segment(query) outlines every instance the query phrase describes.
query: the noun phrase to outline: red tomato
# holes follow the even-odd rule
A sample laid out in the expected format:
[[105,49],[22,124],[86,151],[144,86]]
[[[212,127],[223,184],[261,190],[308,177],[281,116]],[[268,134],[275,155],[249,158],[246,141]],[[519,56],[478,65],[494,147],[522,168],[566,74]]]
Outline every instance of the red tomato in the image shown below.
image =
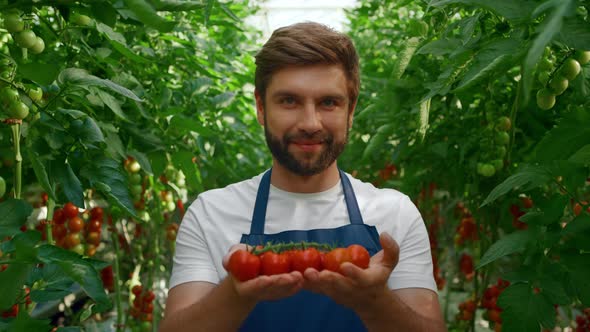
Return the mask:
[[89,232],[100,232],[101,230],[101,221],[94,219],[95,220],[90,220],[87,225],[87,228]]
[[63,206],[63,213],[66,218],[73,218],[77,216],[79,211],[78,212],[78,208],[72,203],[70,201]]
[[234,252],[230,257],[228,264],[228,268],[230,273],[235,276],[238,280],[243,281],[249,280],[254,278],[260,275],[261,267],[261,261],[259,257],[245,250],[241,249]]
[[150,303],[155,299],[155,295],[153,291],[149,290],[148,291],[147,290],[143,296],[143,301],[146,303]]
[[347,247],[348,254],[350,258],[350,262],[359,267],[364,269],[368,268],[369,264],[370,258],[369,252],[362,246],[357,244],[354,244]]
[[136,285],[132,287],[132,290],[131,290],[134,295],[138,296],[142,293],[143,289],[141,285]]
[[86,242],[95,246],[97,246],[100,244],[101,240],[100,233],[98,232],[92,231],[94,232],[89,232],[86,237]]
[[53,222],[56,224],[64,224],[66,220],[63,210],[59,208],[58,208],[54,210],[53,218]]
[[80,244],[81,240],[80,235],[79,233],[70,233],[65,236],[64,244],[65,248],[69,249],[75,247]]
[[84,227],[84,221],[80,218],[76,216],[68,220],[68,229],[73,233],[77,233],[81,231]]
[[323,265],[324,269],[340,273],[340,265],[345,262],[350,262],[350,257],[347,248],[336,248],[325,254]]
[[102,208],[97,206],[97,207],[92,208],[90,212],[91,218],[93,220],[98,220],[102,221],[104,213]]
[[264,253],[260,256],[261,266],[261,275],[275,275],[285,273],[289,273],[291,270],[291,261],[288,253],[277,253],[270,251]]
[[489,310],[488,313],[489,320],[494,322],[501,323],[502,319],[501,318],[501,314],[498,310],[492,309],[493,310]]
[[[53,225],[52,230],[51,228],[53,237],[57,239],[64,238],[67,234],[68,231],[65,225],[63,224],[55,224],[57,225]],[[45,227],[43,227],[43,230],[45,230]]]
[[308,268],[313,268],[321,272],[322,266],[322,260],[320,252],[314,248],[306,248],[308,249],[294,251],[292,255],[291,263],[293,271],[298,271],[302,273]]

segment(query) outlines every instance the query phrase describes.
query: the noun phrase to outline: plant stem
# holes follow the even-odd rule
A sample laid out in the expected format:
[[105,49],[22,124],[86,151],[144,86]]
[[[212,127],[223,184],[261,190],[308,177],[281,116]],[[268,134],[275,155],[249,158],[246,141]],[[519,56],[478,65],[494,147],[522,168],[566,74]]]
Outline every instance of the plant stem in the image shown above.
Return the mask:
[[48,221],[46,225],[46,233],[47,243],[51,245],[54,245],[54,240],[52,236],[52,232],[53,218],[55,206],[55,202],[50,196],[47,201],[47,216],[46,220]]
[[20,199],[21,194],[21,190],[22,182],[21,184],[22,170],[22,157],[20,151],[20,129],[21,123],[16,123],[11,125],[12,132],[13,136],[13,142],[15,153],[15,167],[14,198]]
[[115,304],[117,312],[117,319],[116,332],[123,331],[122,326],[123,313],[122,302],[122,296],[121,287],[119,283],[120,273],[120,268],[119,264],[120,256],[120,252],[118,236],[115,225],[112,225],[111,237],[114,247],[115,254],[114,267],[114,280],[117,280],[114,284],[115,288]]

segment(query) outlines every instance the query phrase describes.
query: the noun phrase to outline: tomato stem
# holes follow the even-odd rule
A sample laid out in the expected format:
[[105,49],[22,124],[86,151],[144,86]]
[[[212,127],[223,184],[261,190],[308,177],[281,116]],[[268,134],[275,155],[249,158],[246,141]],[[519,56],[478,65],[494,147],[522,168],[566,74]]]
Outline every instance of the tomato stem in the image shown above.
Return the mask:
[[46,220],[48,221],[46,225],[46,233],[47,243],[51,245],[55,244],[54,243],[52,232],[53,218],[54,214],[55,202],[50,196],[47,201],[47,215]]
[[13,142],[15,153],[15,167],[14,198],[20,199],[21,195],[21,190],[22,182],[21,184],[22,170],[22,156],[20,150],[20,129],[21,123],[15,123],[11,125],[13,137]]
[[115,254],[115,258],[113,264],[114,281],[115,295],[115,304],[117,312],[117,321],[116,330],[117,332],[122,331],[123,321],[122,323],[123,318],[122,297],[121,287],[119,283],[120,273],[120,265],[119,267],[120,253],[119,240],[118,233],[116,229],[116,221],[115,221],[112,228],[111,235],[111,241],[113,242]]

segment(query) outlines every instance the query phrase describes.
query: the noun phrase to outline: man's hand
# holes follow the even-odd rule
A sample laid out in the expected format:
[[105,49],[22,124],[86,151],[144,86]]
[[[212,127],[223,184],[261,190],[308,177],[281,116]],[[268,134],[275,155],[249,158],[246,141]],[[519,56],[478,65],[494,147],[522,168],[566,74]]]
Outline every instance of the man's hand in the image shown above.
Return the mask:
[[358,312],[371,308],[379,298],[389,295],[390,290],[388,289],[387,282],[391,273],[397,264],[399,257],[399,246],[389,234],[383,233],[380,237],[380,241],[383,249],[372,257],[368,269],[362,269],[349,262],[343,263],[341,267],[342,274],[326,270],[322,271],[318,271],[313,269],[307,269],[304,274],[305,281],[304,288],[328,296],[338,303],[353,309]]
[[223,266],[228,272],[228,277],[232,282],[234,288],[238,296],[248,301],[257,303],[264,300],[275,300],[287,297],[293,295],[302,289],[304,281],[302,274],[297,271],[277,275],[267,276],[263,275],[247,281],[241,282],[230,273],[228,267],[229,258],[233,252],[239,249],[249,249],[245,244],[239,244],[231,247],[228,253],[223,259]]

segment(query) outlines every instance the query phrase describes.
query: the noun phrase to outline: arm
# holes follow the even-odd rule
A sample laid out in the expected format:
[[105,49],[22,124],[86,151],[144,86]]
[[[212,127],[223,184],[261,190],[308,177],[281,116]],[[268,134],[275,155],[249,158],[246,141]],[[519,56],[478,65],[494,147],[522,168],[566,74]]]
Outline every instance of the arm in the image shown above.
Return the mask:
[[[217,285],[206,282],[192,282],[184,283],[172,288],[169,292],[166,305],[165,315],[158,330],[164,332],[203,331],[236,331],[258,302],[264,300],[274,300],[293,295],[301,289],[303,284],[303,277],[300,272],[290,272],[292,273],[270,276],[261,276],[245,282],[240,282],[230,274]],[[243,247],[243,245],[233,246],[223,260],[223,264],[226,269],[229,257],[233,251]]]
[[343,263],[341,269],[344,275],[328,271],[318,271],[310,269],[305,270],[306,288],[327,295],[339,303],[353,309],[363,321],[368,330],[372,332],[385,331],[406,331],[446,331],[436,293],[428,289],[416,288],[408,288],[391,291],[387,286],[387,279],[397,264],[399,257],[399,246],[388,234],[382,234],[380,238],[383,250],[372,257],[369,268],[364,270],[357,267],[350,263]]

